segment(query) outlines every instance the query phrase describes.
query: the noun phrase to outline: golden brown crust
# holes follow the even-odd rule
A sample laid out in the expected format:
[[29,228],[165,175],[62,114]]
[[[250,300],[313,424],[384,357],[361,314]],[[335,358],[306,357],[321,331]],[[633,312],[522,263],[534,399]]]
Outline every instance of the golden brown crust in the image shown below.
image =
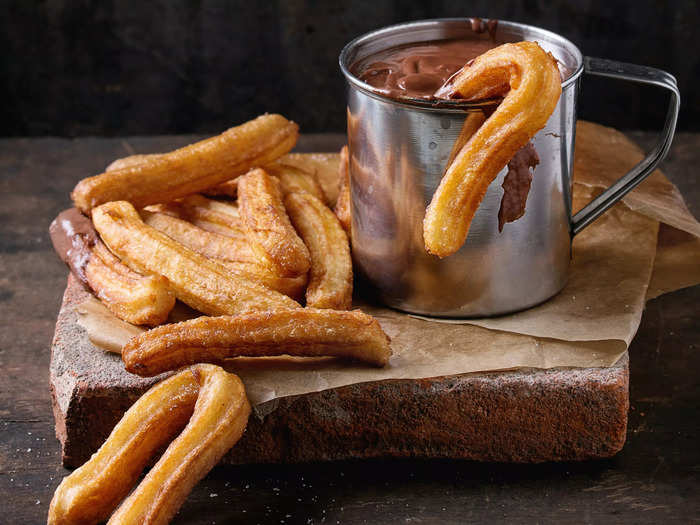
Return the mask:
[[298,304],[286,296],[227,271],[223,266],[200,255],[178,243],[162,233],[144,224],[135,209],[129,203],[123,201],[104,204],[93,210],[93,223],[110,250],[132,269],[142,273],[156,273],[167,278],[178,299],[201,312],[211,315],[232,314],[258,310],[299,308]]
[[289,277],[280,276],[270,267],[264,264],[246,262],[230,261],[217,261],[233,273],[251,281],[259,283],[268,288],[279,292],[297,301],[302,300],[308,281],[308,273]]
[[277,181],[261,169],[255,169],[239,179],[239,209],[242,225],[255,252],[274,266],[282,276],[292,276],[306,273],[310,266],[310,256],[308,250],[292,226],[284,206],[281,190]]
[[132,271],[110,252],[103,243],[98,241],[93,247],[91,256],[85,268],[85,275],[89,285],[96,295],[111,312],[119,318],[132,324],[154,326],[165,322],[175,303],[175,295],[171,289],[167,279],[162,276],[153,274],[144,276]]
[[219,135],[168,153],[153,156],[133,165],[84,179],[73,189],[72,198],[78,208],[88,215],[92,208],[106,202],[124,200],[139,208],[151,204],[165,202],[209,188],[247,171],[252,167],[267,164],[289,151],[295,145],[298,135],[298,126],[279,115],[264,115],[240,126],[232,128]]
[[338,153],[290,153],[280,157],[275,163],[282,165],[295,167],[313,175],[321,187],[325,196],[324,200],[330,207],[335,203],[338,195],[339,184],[338,175],[339,157]]
[[350,178],[348,146],[343,146],[340,153],[339,177],[340,183],[340,188],[334,210],[335,214],[338,218],[344,230],[350,235],[351,231],[352,218],[351,211]]
[[124,415],[100,449],[87,462],[64,479],[56,490],[50,505],[48,520],[49,525],[65,525],[77,523],[97,523],[105,520],[127,495],[154,454],[182,430],[142,481],[111,517],[109,524],[129,524],[134,523],[165,524],[173,517],[194,486],[242,436],[250,413],[250,406],[243,386],[238,377],[212,365],[196,365],[158,383],[143,395]]
[[223,202],[206,198],[198,194],[193,194],[173,202],[148,206],[145,210],[161,213],[187,221],[204,230],[238,239],[247,243],[247,236],[240,219],[237,202]]
[[[256,263],[258,259],[241,230],[241,236],[225,235],[208,231],[187,221],[166,213],[153,212],[145,209],[140,212],[144,223],[163,233],[169,237],[190,249],[206,257],[228,261],[248,263]],[[181,216],[187,216],[186,212]]]
[[116,171],[131,167],[154,160],[162,154],[135,154],[129,156],[117,159],[112,162],[105,168],[105,172]]
[[386,366],[391,354],[389,339],[374,318],[358,310],[344,311],[305,308],[296,310],[259,312],[236,316],[204,317],[158,327],[131,339],[122,349],[122,355],[127,371],[144,376],[150,376],[194,362],[219,363],[231,357],[248,356],[252,357],[286,355],[305,356],[334,356],[355,359],[377,366]]
[[235,274],[258,283],[298,300],[302,298],[307,281],[307,274],[291,277],[283,277],[276,274],[269,266],[259,262],[247,241],[206,231],[187,222],[166,214],[142,210],[140,214],[145,224],[163,233],[180,244],[205,257],[215,260]]
[[291,193],[285,199],[285,205],[295,229],[299,232],[311,255],[311,265],[309,282],[306,292],[306,305],[315,308],[327,308],[345,310],[350,308],[352,300],[353,280],[352,263],[347,235],[334,214],[322,201],[308,193]]
[[503,100],[494,112],[469,139],[448,167],[426,211],[423,228],[425,247],[428,252],[443,257],[456,252],[466,239],[471,221],[489,185],[514,154],[530,140],[546,123],[556,106],[561,92],[561,78],[555,60],[534,42],[520,42],[498,46],[476,58],[472,64],[464,68],[445,86],[438,91],[439,96],[476,100],[504,95]]
[[269,175],[273,176],[278,180],[281,191],[284,196],[294,192],[305,192],[309,193],[325,203],[326,199],[324,192],[313,173],[310,173],[296,167],[278,163],[274,163],[263,168]]

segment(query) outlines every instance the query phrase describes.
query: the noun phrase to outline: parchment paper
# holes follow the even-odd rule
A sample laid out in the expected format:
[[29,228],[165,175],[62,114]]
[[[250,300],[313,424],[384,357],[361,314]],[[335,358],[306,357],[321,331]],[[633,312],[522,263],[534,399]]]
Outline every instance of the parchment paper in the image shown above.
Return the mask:
[[[579,367],[601,367],[613,365],[627,347],[623,341],[600,341],[572,342],[538,338],[505,332],[494,331],[467,324],[451,325],[425,322],[385,308],[362,306],[363,310],[375,316],[392,340],[393,355],[388,367],[380,369],[329,359],[296,359],[287,357],[254,359],[243,358],[230,360],[226,368],[238,374],[244,382],[251,402],[257,404],[276,398],[333,388],[350,384],[387,379],[404,379],[433,377],[480,371],[526,368]],[[143,330],[116,319],[96,298],[91,298],[76,307],[80,315],[79,325],[86,329],[93,344],[106,350],[118,353],[129,338]]]
[[[577,128],[575,157],[574,178],[577,183],[599,188],[607,188],[633,166],[643,159],[644,153],[640,148],[615,129],[584,121],[579,121]],[[623,198],[623,202],[631,209],[680,230],[688,232],[696,237],[700,237],[700,224],[689,211],[678,189],[658,170],[656,170],[635,189]]]
[[[375,380],[421,378],[485,371],[526,368],[581,367],[612,367],[625,352],[637,329],[646,299],[665,292],[700,283],[700,241],[690,233],[700,232],[700,226],[687,210],[677,189],[659,172],[654,174],[654,184],[642,185],[634,191],[642,194],[616,206],[575,238],[570,281],[563,292],[546,303],[521,313],[496,318],[454,322],[428,321],[378,306],[358,305],[377,318],[392,340],[393,356],[388,367],[377,369],[329,359],[306,360],[289,358],[249,359],[232,359],[227,368],[239,374],[245,383],[252,402],[256,404],[276,398]],[[576,209],[639,161],[640,150],[616,130],[581,121],[578,126],[574,196]],[[142,331],[117,319],[95,298],[79,304],[80,322],[95,345],[116,353],[131,336]]]
[[650,284],[647,290],[647,301],[660,295],[700,283],[700,238],[661,223],[659,230],[657,250]]

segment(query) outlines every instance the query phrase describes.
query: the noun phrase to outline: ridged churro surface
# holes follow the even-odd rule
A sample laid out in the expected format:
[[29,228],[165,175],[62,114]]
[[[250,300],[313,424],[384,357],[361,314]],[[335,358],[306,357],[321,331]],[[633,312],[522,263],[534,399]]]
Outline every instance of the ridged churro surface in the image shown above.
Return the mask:
[[280,115],[267,114],[228,130],[221,134],[168,153],[141,157],[131,161],[123,161],[122,165],[98,175],[81,180],[73,190],[72,197],[76,207],[88,214],[91,209],[106,202],[124,200],[139,208],[151,204],[165,202],[207,189],[247,171],[253,167],[267,164],[291,150],[298,137],[298,126]]
[[323,356],[333,356],[354,359],[378,366],[386,366],[391,353],[388,337],[374,318],[358,310],[344,311],[305,308],[296,310],[259,312],[235,316],[203,317],[158,327],[131,339],[122,349],[122,356],[127,370],[138,375],[150,376],[196,362],[220,363],[229,358],[241,356],[253,357],[287,355],[314,357]]
[[471,221],[490,184],[511,158],[543,127],[554,110],[561,94],[561,78],[555,59],[534,42],[520,42],[512,44],[504,44],[488,51],[463,68],[451,81],[437,92],[437,97],[479,100],[503,96],[503,100],[492,114],[470,137],[449,165],[426,211],[423,226],[425,248],[430,253],[444,257],[456,252],[462,245],[467,237]]

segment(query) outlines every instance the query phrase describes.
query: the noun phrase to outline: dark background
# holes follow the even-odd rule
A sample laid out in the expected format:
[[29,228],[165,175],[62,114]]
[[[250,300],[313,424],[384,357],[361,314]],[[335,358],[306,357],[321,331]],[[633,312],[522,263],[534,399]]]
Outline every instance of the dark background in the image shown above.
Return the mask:
[[[417,19],[453,16],[480,16],[519,21],[548,28],[571,39],[585,54],[664,68],[678,78],[683,99],[679,129],[700,131],[700,96],[695,85],[700,79],[698,33],[700,9],[694,0],[660,1],[587,0],[460,1],[456,0],[406,1],[359,0],[354,2],[285,0],[267,2],[158,0],[150,1],[0,0],[0,136],[40,136],[123,135],[216,132],[264,112],[279,112],[299,123],[305,132],[343,131],[345,125],[343,80],[337,65],[337,55],[345,43],[361,33],[390,24]],[[580,116],[623,129],[657,129],[662,121],[668,97],[657,90],[588,77],[583,83]]]

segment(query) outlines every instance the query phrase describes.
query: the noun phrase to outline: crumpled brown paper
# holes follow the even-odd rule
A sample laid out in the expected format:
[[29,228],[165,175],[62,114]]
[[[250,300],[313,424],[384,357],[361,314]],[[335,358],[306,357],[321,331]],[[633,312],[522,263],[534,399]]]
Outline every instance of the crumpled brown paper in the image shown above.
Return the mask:
[[[615,129],[580,120],[577,126],[574,174],[574,178],[577,183],[597,188],[607,188],[633,166],[643,159],[644,155],[643,151],[623,134]],[[678,189],[658,169],[651,174],[638,187],[623,198],[623,202],[632,210],[675,228],[689,233],[700,238],[700,224],[689,211]]]
[[658,244],[651,281],[647,290],[647,300],[652,299],[666,293],[700,283],[700,238],[696,237],[685,232],[661,223],[659,230]]
[[[659,172],[654,172],[649,183],[644,183],[575,238],[569,284],[559,295],[544,304],[520,313],[494,318],[464,321],[426,320],[381,307],[361,305],[363,309],[376,317],[392,340],[393,356],[388,367],[379,369],[327,359],[308,360],[289,358],[235,359],[226,367],[240,375],[254,404],[281,397],[369,381],[432,377],[482,371],[525,368],[580,367],[605,367],[614,365],[625,352],[638,327],[646,300],[666,292],[700,283],[700,225],[688,211],[677,189]],[[576,210],[634,165],[641,157],[641,151],[620,133],[612,129],[586,122],[578,122],[577,133],[574,200]],[[80,322],[95,345],[118,353],[122,344],[141,330],[116,319],[96,298],[79,305]]]

